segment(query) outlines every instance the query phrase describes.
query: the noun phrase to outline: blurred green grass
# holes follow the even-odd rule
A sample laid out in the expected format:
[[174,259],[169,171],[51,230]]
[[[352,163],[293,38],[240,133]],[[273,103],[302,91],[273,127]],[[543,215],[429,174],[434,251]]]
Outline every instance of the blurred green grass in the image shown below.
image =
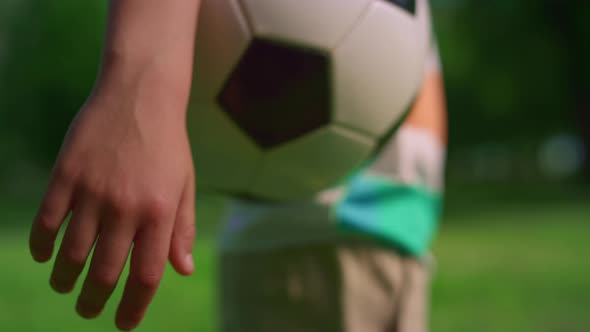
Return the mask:
[[587,312],[590,307],[590,265],[587,256],[590,251],[590,204],[586,201],[572,202],[546,203],[541,205],[515,204],[498,205],[463,215],[457,214],[442,227],[440,237],[435,247],[439,268],[436,274],[433,292],[433,331],[482,332],[503,331],[526,332],[581,332],[590,331],[590,317]]
[[[433,290],[432,328],[433,332],[512,332],[585,332],[590,330],[590,316],[586,315],[590,304],[590,265],[586,256],[590,251],[590,205],[584,200],[548,200],[540,204],[518,204],[513,201],[502,201],[481,205],[476,209],[460,209],[451,207],[435,246],[435,253],[438,259]],[[121,296],[118,289],[102,317],[89,323],[76,317],[73,310],[76,296],[62,296],[50,292],[48,286],[49,265],[39,265],[32,262],[27,251],[27,226],[34,209],[21,206],[2,208],[4,218],[10,218],[13,222],[0,225],[0,331],[89,331],[114,331],[113,319],[116,300]],[[214,224],[205,224],[196,245],[197,274],[190,278],[179,277],[171,269],[167,270],[163,284],[143,325],[138,331],[214,331],[216,326]],[[218,201],[203,201],[199,209],[202,220],[213,220]]]
[[[0,274],[0,331],[12,332],[61,331],[65,332],[76,331],[96,332],[101,331],[117,331],[114,327],[114,315],[116,308],[116,302],[112,301],[101,317],[94,321],[88,322],[76,316],[74,310],[76,296],[64,296],[50,292],[48,281],[51,264],[41,265],[32,263],[26,247],[27,240],[25,232],[10,231],[0,234],[0,260],[2,267]],[[193,278],[183,278],[175,274],[171,268],[166,271],[165,280],[145,322],[140,331],[214,331],[214,320],[215,308],[213,297],[215,289],[213,276],[211,240],[201,239],[196,246],[198,271]],[[119,299],[122,289],[118,288],[112,299]]]

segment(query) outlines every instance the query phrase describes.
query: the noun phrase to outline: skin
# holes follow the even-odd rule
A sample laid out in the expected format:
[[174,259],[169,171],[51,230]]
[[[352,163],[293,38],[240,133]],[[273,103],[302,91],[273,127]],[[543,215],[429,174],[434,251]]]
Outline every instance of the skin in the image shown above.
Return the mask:
[[444,82],[442,74],[440,70],[430,70],[426,75],[421,90],[415,103],[404,124],[406,126],[424,130],[431,133],[441,145],[446,145],[448,140],[447,127],[447,120],[446,101],[444,89]]
[[67,217],[71,216],[55,261],[50,280],[51,288],[60,293],[71,293],[85,265],[90,264],[76,307],[78,314],[85,318],[94,318],[100,314],[119,280],[123,268],[130,255],[130,271],[116,316],[116,325],[121,330],[128,331],[138,326],[159,286],[167,260],[183,275],[190,275],[194,271],[192,252],[195,230],[194,217],[195,183],[192,159],[185,124],[186,111],[190,90],[195,33],[200,0],[111,0],[102,66],[94,89],[70,127],[53,170],[49,185],[31,229],[30,248],[33,258],[39,262],[48,262],[53,256],[56,235]]

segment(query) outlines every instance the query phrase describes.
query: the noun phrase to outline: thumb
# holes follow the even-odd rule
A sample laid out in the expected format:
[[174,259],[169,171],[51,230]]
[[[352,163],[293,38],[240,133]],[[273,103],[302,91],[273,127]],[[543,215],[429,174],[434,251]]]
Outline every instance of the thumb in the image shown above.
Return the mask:
[[172,237],[169,258],[171,263],[177,272],[183,275],[191,275],[194,270],[194,263],[192,254],[194,241],[196,233],[195,220],[195,185],[193,176],[190,176],[187,182],[177,210],[176,219]]

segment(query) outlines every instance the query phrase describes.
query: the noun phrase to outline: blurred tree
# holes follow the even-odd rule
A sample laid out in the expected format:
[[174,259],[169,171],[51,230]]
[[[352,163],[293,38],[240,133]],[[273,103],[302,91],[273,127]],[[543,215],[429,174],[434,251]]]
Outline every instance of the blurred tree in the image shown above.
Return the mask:
[[517,1],[503,0],[491,2],[466,0],[451,2],[456,5],[438,14],[439,31],[451,106],[451,118],[455,131],[454,143],[460,145],[466,142],[499,141],[512,140],[528,136],[538,136],[554,131],[556,127],[567,127],[572,122],[559,115],[558,111],[568,106],[567,89],[560,83],[566,79],[564,56],[558,37],[544,21],[544,9],[535,1],[529,0]]
[[[477,144],[493,142],[516,147],[515,151],[526,151],[528,160],[534,158],[535,142],[558,132],[580,130],[584,133],[590,162],[590,100],[586,95],[589,89],[590,27],[589,1],[531,0],[497,0],[489,3],[476,0],[432,0],[447,82],[450,116],[452,153]],[[90,90],[98,66],[106,6],[106,1],[94,0],[83,1],[75,0],[45,1],[23,0],[0,0],[0,157],[5,158],[22,157],[48,166],[54,158],[68,124]],[[0,163],[0,177],[4,166],[10,163]]]
[[544,0],[544,5],[546,10],[545,14],[548,19],[556,29],[558,33],[563,47],[566,51],[567,75],[566,85],[569,89],[569,96],[574,102],[573,104],[577,122],[585,142],[586,154],[586,172],[588,180],[590,180],[590,97],[588,94],[590,91],[590,2],[586,1],[571,1],[565,2],[558,0]]
[[453,147],[495,142],[510,146],[521,144],[533,151],[537,147],[532,143],[556,133],[582,130],[590,158],[590,138],[588,84],[590,76],[588,66],[590,38],[589,29],[588,1],[532,0],[499,0],[491,2],[472,0],[435,0],[435,15],[447,82],[450,111],[451,143]]
[[69,121],[83,102],[92,85],[99,60],[103,26],[103,19],[106,13],[106,2],[97,0],[93,1],[62,0],[58,1],[20,1],[18,10],[12,10],[12,19],[8,27],[4,27],[7,48],[4,53],[0,69],[0,85],[2,92],[0,107],[2,114],[0,129],[5,137],[12,137],[12,141],[21,142],[30,159],[47,164],[53,160]]

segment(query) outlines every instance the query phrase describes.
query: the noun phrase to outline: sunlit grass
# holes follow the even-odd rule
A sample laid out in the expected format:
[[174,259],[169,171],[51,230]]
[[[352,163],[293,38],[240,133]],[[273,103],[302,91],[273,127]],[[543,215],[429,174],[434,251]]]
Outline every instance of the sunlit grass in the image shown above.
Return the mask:
[[[586,332],[590,327],[590,319],[586,312],[590,305],[590,264],[586,256],[590,251],[590,206],[582,202],[574,203],[560,202],[535,206],[524,205],[520,208],[515,204],[492,206],[463,213],[455,212],[444,222],[435,249],[438,260],[433,292],[434,296],[432,324],[434,332],[551,332],[555,331]],[[27,250],[27,226],[33,209],[18,209],[11,211],[4,209],[3,214],[15,220],[8,226],[0,228],[0,331],[38,332],[45,331],[114,331],[113,319],[116,301],[120,296],[119,289],[101,318],[91,322],[76,317],[74,311],[75,295],[59,295],[49,291],[48,278],[51,266],[32,263]],[[214,225],[205,224],[196,245],[197,272],[192,278],[183,278],[168,270],[161,288],[140,331],[214,331],[216,325]],[[212,206],[219,206],[219,201],[200,205],[201,220],[212,220]]]
[[475,213],[463,216],[457,215],[444,226],[435,249],[440,263],[435,277],[433,320],[434,331],[473,332],[524,331],[549,332],[555,331],[582,332],[590,330],[590,316],[586,313],[590,305],[590,262],[586,256],[590,249],[590,205],[582,202],[552,204],[506,208],[500,205]]

